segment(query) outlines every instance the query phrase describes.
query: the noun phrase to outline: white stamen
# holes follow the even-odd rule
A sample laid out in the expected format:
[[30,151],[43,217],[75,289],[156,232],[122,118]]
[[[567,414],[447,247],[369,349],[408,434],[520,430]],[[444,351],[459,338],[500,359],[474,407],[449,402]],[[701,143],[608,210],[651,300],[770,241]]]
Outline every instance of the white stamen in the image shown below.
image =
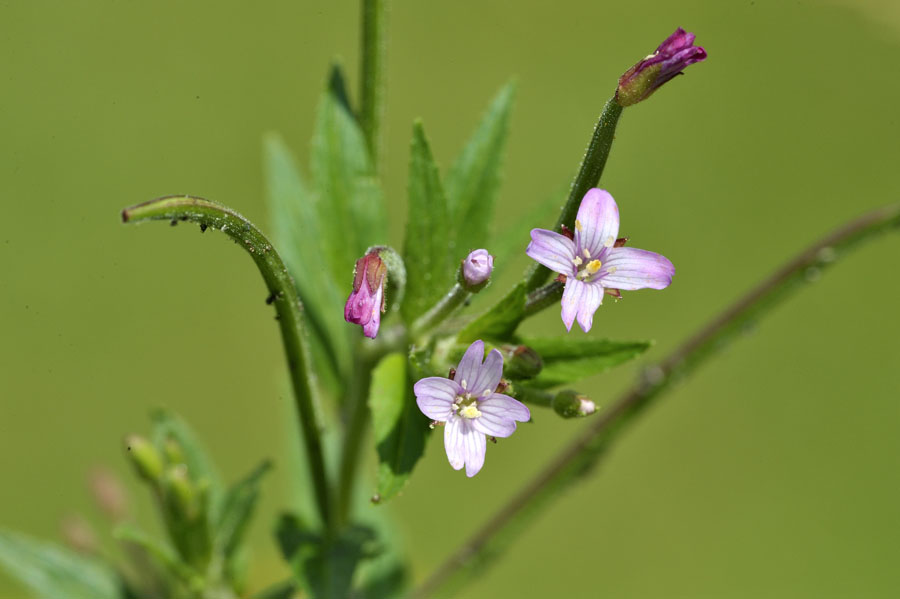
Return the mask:
[[605,244],[604,242],[605,247],[609,248],[614,246],[616,240],[614,236],[609,236],[605,242]]
[[573,264],[577,267],[581,265],[583,261],[581,258],[581,257],[576,256],[574,259],[572,259]]
[[583,252],[584,257],[590,260],[591,259],[591,255],[588,249],[586,248],[584,248],[582,254]]
[[467,382],[464,378],[461,382],[461,385],[462,389],[466,390],[467,388]]

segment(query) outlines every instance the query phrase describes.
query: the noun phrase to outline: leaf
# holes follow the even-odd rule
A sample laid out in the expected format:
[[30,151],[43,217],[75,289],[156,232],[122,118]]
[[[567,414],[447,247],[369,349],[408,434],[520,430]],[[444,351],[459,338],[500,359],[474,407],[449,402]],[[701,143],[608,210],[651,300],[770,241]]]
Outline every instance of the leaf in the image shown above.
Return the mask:
[[128,523],[124,523],[117,526],[113,532],[113,538],[135,544],[145,550],[147,554],[153,558],[162,569],[168,572],[173,576],[189,584],[201,578],[199,574],[191,567],[181,561],[174,550],[164,543],[153,538],[136,526]]
[[213,522],[217,519],[220,512],[224,486],[220,477],[206,451],[186,422],[174,413],[162,408],[153,411],[151,415],[154,423],[153,442],[165,454],[165,442],[169,439],[176,440],[184,454],[185,461],[192,480],[198,482],[204,480],[208,481],[209,511]]
[[448,224],[446,199],[440,180],[438,169],[433,159],[421,122],[414,122],[410,154],[408,193],[408,216],[404,256],[407,273],[407,284],[404,302],[401,309],[404,319],[409,323],[426,311],[454,284],[455,271],[448,248],[450,236]]
[[362,560],[378,554],[375,545],[375,536],[372,530],[366,527],[353,525],[343,529],[336,539],[330,539],[312,532],[294,515],[283,515],[279,520],[276,533],[282,553],[291,566],[299,585],[315,599],[348,598],[356,567]]
[[527,382],[530,387],[547,388],[570,383],[605,371],[639,356],[652,346],[652,341],[636,341],[626,342],[598,339],[583,339],[567,337],[545,339],[537,338],[524,338],[519,342],[534,349],[543,359],[543,368],[539,374]]
[[501,177],[501,170],[508,130],[508,123],[515,87],[514,83],[508,83],[495,96],[478,126],[446,176],[446,186],[448,211],[455,238],[455,252],[461,260],[473,248],[484,247],[488,240],[488,226],[492,219],[493,207],[498,193]]
[[296,585],[293,580],[289,580],[273,585],[254,595],[252,599],[293,599],[296,595]]
[[271,461],[265,460],[245,478],[231,487],[226,494],[223,503],[222,513],[217,526],[215,542],[217,548],[227,559],[231,556],[240,544],[259,497],[261,479],[272,467]]
[[95,560],[75,553],[58,545],[36,540],[17,533],[0,531],[0,565],[4,566],[9,574],[17,579],[37,596],[43,599],[122,599],[125,595],[123,583],[111,568]]
[[369,246],[386,242],[386,222],[383,199],[374,174],[363,134],[348,105],[339,68],[332,69],[331,84],[323,95],[319,105],[312,143],[311,170],[319,198],[319,220],[327,230],[323,231],[322,239],[327,249],[326,253],[336,281],[351,280],[353,263]]
[[[328,247],[340,243],[340,236],[333,223],[321,222],[317,205],[321,200],[305,183],[293,155],[278,134],[268,134],[264,141],[264,159],[267,199],[275,242],[291,273],[307,313],[317,362],[329,366],[334,383],[350,368],[350,329],[344,321],[341,310],[334,308],[343,304],[345,297],[329,268]],[[343,282],[349,287],[352,272],[347,271]],[[335,240],[322,239],[330,233],[339,238]]]
[[496,304],[463,328],[458,335],[457,340],[462,343],[469,343],[479,339],[505,340],[511,337],[524,316],[524,310],[527,297],[525,283],[521,282],[514,287]]
[[411,391],[412,386],[408,376],[406,355],[398,353],[387,355],[373,370],[368,403],[373,418],[373,428],[379,462],[377,481],[377,491],[380,501],[386,501],[394,497],[405,485],[416,463],[423,453],[425,436],[428,430],[427,420],[418,409]]

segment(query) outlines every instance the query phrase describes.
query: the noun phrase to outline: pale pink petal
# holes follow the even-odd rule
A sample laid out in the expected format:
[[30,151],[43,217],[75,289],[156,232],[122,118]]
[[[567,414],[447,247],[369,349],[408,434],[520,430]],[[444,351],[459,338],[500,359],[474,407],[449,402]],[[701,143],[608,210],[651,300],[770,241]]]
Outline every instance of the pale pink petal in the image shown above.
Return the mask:
[[474,477],[482,468],[484,463],[486,450],[486,439],[484,434],[478,431],[472,426],[470,422],[462,422],[462,446],[465,459],[466,473],[467,477]]
[[587,283],[582,294],[577,313],[577,321],[585,333],[591,330],[593,315],[602,303],[603,295],[603,286],[599,283]]
[[417,404],[422,412],[432,420],[447,421],[452,413],[451,407],[460,389],[458,384],[448,379],[440,377],[429,377],[418,381],[414,386]]
[[525,251],[527,255],[541,264],[554,271],[569,276],[574,276],[576,272],[575,267],[572,261],[575,257],[575,245],[573,241],[562,235],[545,229],[532,229],[531,234],[532,240]]
[[483,365],[478,369],[474,378],[467,381],[467,385],[468,391],[477,397],[481,397],[486,391],[493,393],[499,383],[502,376],[503,362],[502,354],[497,350],[493,348],[486,358]]
[[[363,325],[363,331],[365,336],[374,339],[378,332],[380,325],[381,311],[383,303],[383,286],[379,286],[376,291],[370,310],[371,310],[371,317],[366,324]],[[364,285],[361,287],[365,287],[368,285]]]
[[499,394],[494,394],[489,398],[478,403],[478,406],[481,416],[473,420],[474,427],[484,434],[502,438],[509,437],[516,429],[516,420],[526,422],[530,419],[530,412],[525,405],[510,397]]
[[477,378],[481,370],[484,357],[484,344],[480,339],[471,344],[462,357],[457,367],[454,380],[467,390],[471,390],[470,384]]
[[598,279],[603,286],[623,290],[635,290],[644,288],[663,289],[671,283],[675,270],[671,262],[663,256],[650,251],[633,248],[623,247],[612,249],[604,261]]
[[465,455],[463,445],[463,432],[464,424],[461,418],[457,417],[452,417],[446,423],[444,427],[444,439],[445,449],[450,465],[456,470],[460,470],[465,463]]
[[580,305],[581,297],[586,284],[574,278],[569,278],[565,285],[562,300],[562,310],[561,315],[566,328],[570,331]]
[[516,429],[516,422],[510,419],[493,415],[486,412],[482,411],[482,415],[472,420],[473,426],[476,430],[486,435],[502,438],[510,437]]
[[[577,251],[588,250],[591,258],[597,258],[604,247],[611,247],[617,238],[619,227],[619,213],[618,208],[612,196],[605,190],[595,188],[588,191],[581,202],[576,219],[575,230],[575,243]],[[588,259],[583,254],[581,258]]]

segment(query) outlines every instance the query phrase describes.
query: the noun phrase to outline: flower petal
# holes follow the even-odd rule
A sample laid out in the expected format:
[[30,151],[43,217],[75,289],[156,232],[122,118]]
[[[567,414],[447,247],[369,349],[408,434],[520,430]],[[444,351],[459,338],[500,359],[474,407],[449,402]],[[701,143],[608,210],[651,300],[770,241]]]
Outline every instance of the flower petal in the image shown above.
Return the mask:
[[[605,247],[612,247],[618,235],[619,225],[619,213],[618,208],[612,196],[605,190],[594,188],[587,192],[582,201],[576,218],[575,237],[575,245],[578,251],[588,250],[591,258],[597,258]],[[581,257],[587,260],[587,255]]]
[[461,359],[457,367],[454,379],[464,389],[471,390],[470,384],[477,379],[482,367],[482,363],[484,359],[484,343],[480,340],[476,340],[468,348]]
[[485,434],[503,438],[508,437],[516,430],[516,421],[527,422],[530,418],[530,412],[526,406],[513,398],[500,394],[494,394],[489,398],[479,402],[478,406],[481,416],[473,420],[474,427]]
[[469,423],[464,422],[462,425],[462,446],[465,459],[466,473],[467,477],[474,477],[482,468],[484,463],[486,450],[486,439],[484,434],[478,431]]
[[604,287],[609,287],[624,290],[635,290],[644,288],[663,289],[671,283],[675,270],[671,262],[663,256],[650,251],[633,248],[623,247],[611,249],[604,263],[598,279]]
[[527,255],[541,264],[554,271],[569,276],[574,276],[576,272],[575,267],[572,261],[575,257],[575,245],[573,241],[562,235],[545,229],[532,229],[531,234],[532,240],[525,251]]
[[584,332],[589,332],[591,328],[593,315],[602,303],[604,292],[602,285],[598,282],[593,283],[586,283],[579,303],[577,315],[577,320],[579,324]]
[[451,406],[460,389],[458,384],[448,379],[440,377],[428,377],[418,381],[414,386],[417,404],[422,412],[431,419],[443,422],[448,420],[452,412]]
[[465,463],[465,456],[463,448],[463,430],[464,424],[461,418],[457,417],[452,417],[446,423],[444,430],[444,439],[445,449],[450,465],[456,470],[460,470]]
[[368,322],[363,325],[363,331],[365,336],[374,339],[377,335],[380,325],[380,320],[383,301],[383,287],[379,286],[376,291],[371,308],[371,316]]
[[585,287],[585,283],[574,278],[569,278],[566,282],[562,298],[562,309],[561,313],[562,319],[568,331],[570,331],[579,308],[582,295]]
[[473,379],[467,381],[468,391],[477,397],[484,395],[488,395],[494,391],[499,383],[502,376],[503,362],[503,358],[501,353],[497,349],[493,349],[488,355],[484,362],[477,371]]

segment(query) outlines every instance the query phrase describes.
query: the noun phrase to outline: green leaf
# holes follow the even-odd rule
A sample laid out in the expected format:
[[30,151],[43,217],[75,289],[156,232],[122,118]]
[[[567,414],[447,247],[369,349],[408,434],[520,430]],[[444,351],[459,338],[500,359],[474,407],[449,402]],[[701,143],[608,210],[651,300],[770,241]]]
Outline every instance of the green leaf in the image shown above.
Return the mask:
[[[278,134],[268,134],[264,141],[264,158],[267,198],[275,242],[290,271],[308,316],[316,363],[327,365],[328,369],[319,369],[320,374],[331,374],[332,389],[350,367],[350,327],[345,323],[340,309],[334,308],[343,304],[346,295],[341,290],[341,283],[349,286],[353,271],[344,272],[344,280],[336,282],[329,267],[328,247],[340,244],[340,233],[330,222],[320,222],[318,203],[322,200],[305,183],[293,155]],[[334,240],[324,239],[329,235],[336,236]]]
[[0,531],[0,565],[4,566],[9,574],[17,579],[41,599],[121,599],[126,595],[122,582],[111,568],[95,560],[75,553],[55,544],[39,541],[17,533]]
[[351,281],[353,264],[369,246],[386,242],[386,222],[382,194],[374,174],[363,134],[341,90],[343,77],[333,69],[330,88],[323,94],[318,110],[312,143],[311,170],[319,198],[319,222],[328,228],[322,238],[335,279]]
[[374,435],[379,462],[377,481],[377,491],[380,501],[386,501],[394,497],[405,485],[415,465],[424,451],[424,441],[428,428],[428,421],[418,409],[411,391],[412,385],[407,372],[407,359],[403,354],[395,353],[384,357],[373,371],[368,404],[372,414]]
[[334,599],[348,597],[356,568],[362,560],[377,555],[377,548],[373,531],[367,527],[355,525],[347,527],[334,539],[329,539],[311,531],[299,519],[292,515],[282,515],[277,526],[276,534],[282,553],[291,566],[300,587],[316,599]]
[[161,452],[165,452],[165,444],[167,440],[172,439],[176,441],[183,452],[189,475],[192,481],[199,482],[204,480],[208,482],[209,512],[213,521],[217,519],[220,512],[224,486],[220,477],[206,451],[186,422],[173,412],[162,408],[153,411],[152,416],[154,424],[153,435],[153,442]]
[[272,467],[272,463],[267,459],[259,465],[245,478],[231,487],[225,496],[221,515],[216,530],[215,546],[227,558],[231,556],[240,544],[259,497],[261,479]]
[[296,595],[296,583],[292,580],[288,580],[274,585],[261,591],[253,596],[253,599],[293,599]]
[[486,246],[488,239],[488,226],[492,219],[493,208],[499,189],[509,118],[515,87],[512,82],[502,88],[492,101],[478,126],[447,175],[446,184],[448,211],[455,238],[455,252],[461,260],[470,250]]
[[547,388],[570,383],[605,371],[639,356],[652,346],[652,341],[638,341],[624,342],[600,339],[561,337],[544,339],[538,338],[530,338],[520,339],[521,343],[534,349],[543,358],[543,368],[537,376],[528,381],[528,386],[538,388]]
[[446,199],[441,184],[438,169],[433,159],[421,121],[414,122],[410,154],[408,193],[408,217],[404,250],[404,260],[407,272],[407,286],[402,311],[405,320],[409,323],[427,311],[454,283],[456,272],[451,255],[448,251],[450,236],[448,224]]
[[510,338],[523,318],[527,295],[524,282],[520,282],[507,293],[500,301],[467,325],[458,335],[457,340],[462,343],[469,343],[479,339],[505,340]]
[[135,544],[145,550],[148,555],[152,557],[161,568],[176,578],[190,585],[202,584],[202,577],[190,566],[182,562],[173,549],[161,541],[150,537],[147,533],[136,526],[128,523],[124,523],[117,526],[113,532],[113,538]]

